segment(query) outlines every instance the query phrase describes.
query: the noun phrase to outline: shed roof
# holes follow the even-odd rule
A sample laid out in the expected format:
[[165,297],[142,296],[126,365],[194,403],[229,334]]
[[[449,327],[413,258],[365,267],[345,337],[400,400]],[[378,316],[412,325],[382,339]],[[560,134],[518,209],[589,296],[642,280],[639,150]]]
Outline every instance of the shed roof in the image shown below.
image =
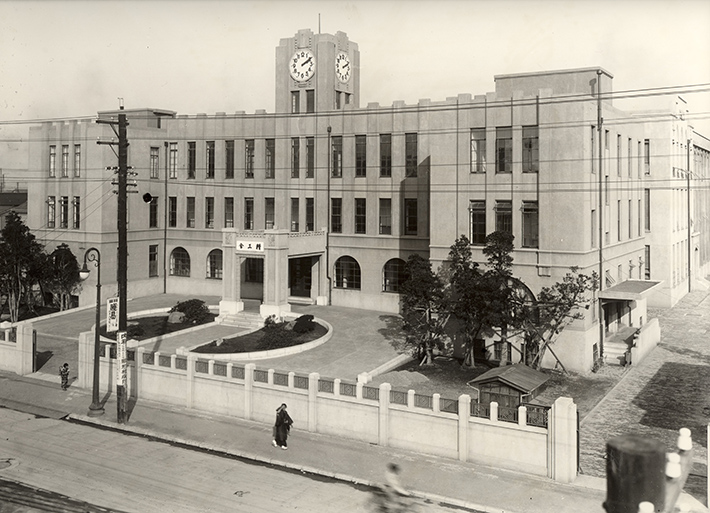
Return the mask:
[[547,381],[549,378],[546,374],[531,368],[523,364],[516,364],[491,369],[470,382],[477,384],[483,384],[498,381],[525,393],[531,393]]

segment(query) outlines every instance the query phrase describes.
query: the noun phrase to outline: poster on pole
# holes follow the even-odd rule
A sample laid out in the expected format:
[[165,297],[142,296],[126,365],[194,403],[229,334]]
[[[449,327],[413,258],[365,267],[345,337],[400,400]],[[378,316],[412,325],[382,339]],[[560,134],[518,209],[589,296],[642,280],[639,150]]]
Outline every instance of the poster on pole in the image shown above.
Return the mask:
[[125,387],[127,379],[127,333],[124,331],[118,331],[116,337],[117,346],[116,355],[116,383],[117,387]]
[[107,299],[107,307],[106,332],[116,332],[118,329],[119,297],[113,297]]

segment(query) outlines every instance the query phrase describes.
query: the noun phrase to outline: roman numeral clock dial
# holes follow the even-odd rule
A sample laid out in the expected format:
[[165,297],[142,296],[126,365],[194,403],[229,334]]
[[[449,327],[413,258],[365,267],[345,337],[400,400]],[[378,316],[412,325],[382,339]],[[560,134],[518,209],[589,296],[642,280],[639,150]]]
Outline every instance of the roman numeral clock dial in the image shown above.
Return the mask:
[[289,71],[292,78],[299,82],[304,82],[312,78],[315,72],[315,58],[313,53],[307,49],[301,49],[294,53],[289,62]]

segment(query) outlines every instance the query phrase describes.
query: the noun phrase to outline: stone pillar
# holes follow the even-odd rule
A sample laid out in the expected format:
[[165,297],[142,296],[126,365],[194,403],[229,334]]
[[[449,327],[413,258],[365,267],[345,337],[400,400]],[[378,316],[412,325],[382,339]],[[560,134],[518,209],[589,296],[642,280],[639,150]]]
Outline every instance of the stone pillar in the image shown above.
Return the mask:
[[317,413],[318,390],[320,374],[315,372],[309,374],[308,378],[309,382],[308,395],[308,432],[317,432],[317,421],[318,423]]
[[280,317],[283,313],[292,311],[288,299],[288,257],[289,243],[287,230],[265,230],[266,239],[264,246],[264,296],[260,311],[263,318],[273,315]]
[[378,444],[382,446],[387,446],[389,437],[389,410],[391,385],[388,383],[384,383],[379,386],[379,401]]
[[77,386],[81,388],[89,388],[92,386],[93,378],[94,353],[93,355],[94,338],[93,331],[79,333],[78,353]]
[[248,420],[252,419],[253,390],[254,376],[254,371],[257,366],[253,363],[247,363],[244,368],[244,419]]
[[459,461],[467,461],[468,451],[468,430],[471,407],[471,397],[466,394],[459,395],[458,414],[458,457]]
[[313,259],[314,260],[312,268],[312,287],[316,286],[316,291],[311,293],[312,297],[315,295],[316,304],[320,306],[328,306],[328,301],[327,290],[328,284],[326,276],[325,261],[325,254],[323,254],[318,257]]
[[548,460],[550,464],[547,476],[558,482],[569,483],[575,481],[577,470],[577,407],[571,398],[561,397],[554,402],[549,414],[548,423]]
[[235,240],[236,234],[234,229],[223,229],[223,243],[222,241],[223,261],[222,298],[219,305],[220,310],[219,317],[223,318],[228,315],[236,313],[244,309],[244,305],[241,299],[241,268],[242,256],[235,254]]

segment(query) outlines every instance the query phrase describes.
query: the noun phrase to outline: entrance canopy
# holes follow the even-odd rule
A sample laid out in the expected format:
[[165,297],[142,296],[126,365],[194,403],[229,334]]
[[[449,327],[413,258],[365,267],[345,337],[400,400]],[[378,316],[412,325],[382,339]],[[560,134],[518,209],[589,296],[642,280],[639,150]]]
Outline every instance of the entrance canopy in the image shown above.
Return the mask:
[[651,291],[655,287],[661,283],[660,281],[634,280],[628,280],[601,291],[598,296],[600,299],[615,300],[623,300],[630,301],[639,300],[646,297]]

